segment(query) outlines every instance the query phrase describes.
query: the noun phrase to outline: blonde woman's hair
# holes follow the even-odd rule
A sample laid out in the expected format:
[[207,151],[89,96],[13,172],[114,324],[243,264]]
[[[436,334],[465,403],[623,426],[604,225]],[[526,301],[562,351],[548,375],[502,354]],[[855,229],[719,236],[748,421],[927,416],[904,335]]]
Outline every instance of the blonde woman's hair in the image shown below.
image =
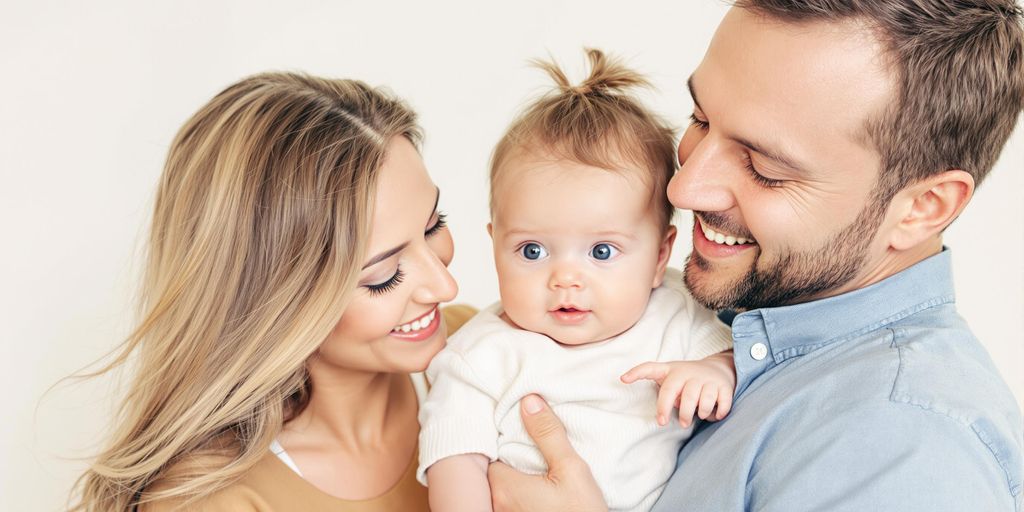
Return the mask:
[[244,79],[218,94],[181,128],[171,146],[156,198],[142,292],[142,320],[113,361],[94,376],[133,360],[135,370],[109,443],[76,485],[72,511],[130,511],[138,504],[167,498],[188,502],[231,484],[264,457],[283,424],[306,406],[311,390],[304,365],[338,321],[357,282],[370,227],[377,176],[389,140],[402,135],[417,145],[420,137],[413,112],[402,102],[359,81],[325,79],[290,73],[266,73]]
[[555,88],[526,107],[512,123],[495,148],[491,161],[490,176],[490,207],[493,215],[497,205],[495,192],[509,160],[523,154],[539,153],[613,171],[623,171],[625,166],[633,166],[650,189],[652,203],[657,209],[663,230],[669,228],[675,207],[667,200],[666,187],[676,169],[676,150],[672,128],[628,92],[632,88],[651,85],[643,76],[596,49],[585,49],[590,65],[590,75],[578,85],[573,85],[555,62],[533,61],[534,65],[545,71],[555,83]]

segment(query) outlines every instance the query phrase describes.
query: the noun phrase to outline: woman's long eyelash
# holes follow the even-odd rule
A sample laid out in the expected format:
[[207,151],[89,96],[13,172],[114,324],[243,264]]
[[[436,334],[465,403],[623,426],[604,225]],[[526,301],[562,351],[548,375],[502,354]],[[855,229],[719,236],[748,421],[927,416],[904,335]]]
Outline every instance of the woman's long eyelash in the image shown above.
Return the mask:
[[759,185],[770,188],[772,187],[776,187],[782,184],[782,180],[777,180],[765,177],[756,170],[749,155],[746,155],[744,159],[745,160],[744,165],[753,178]]
[[446,214],[442,212],[438,212],[437,220],[435,224],[428,229],[425,233],[425,237],[430,237],[446,227],[447,225],[446,218]]
[[709,127],[709,122],[705,121],[702,121],[695,116],[692,112],[690,115],[690,120],[691,124],[703,130],[707,130]]
[[391,291],[399,285],[404,280],[404,274],[399,267],[393,276],[383,283],[377,284],[369,284],[364,286],[369,290],[371,295],[380,295]]

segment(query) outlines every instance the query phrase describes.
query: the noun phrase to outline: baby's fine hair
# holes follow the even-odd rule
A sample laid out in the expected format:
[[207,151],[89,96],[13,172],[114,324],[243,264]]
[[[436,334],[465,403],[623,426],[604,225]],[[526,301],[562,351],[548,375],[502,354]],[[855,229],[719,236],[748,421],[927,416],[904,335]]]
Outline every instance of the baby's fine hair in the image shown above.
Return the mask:
[[627,93],[630,88],[651,85],[643,76],[596,49],[585,49],[590,65],[590,75],[581,83],[573,86],[555,62],[535,60],[533,64],[547,72],[557,87],[531,103],[517,116],[498,143],[492,156],[490,174],[490,209],[495,212],[495,190],[510,159],[520,154],[546,155],[616,172],[638,172],[641,180],[650,187],[652,204],[657,210],[662,229],[668,229],[675,209],[666,197],[666,187],[676,169],[676,152],[673,131],[661,118],[643,106],[637,98]]

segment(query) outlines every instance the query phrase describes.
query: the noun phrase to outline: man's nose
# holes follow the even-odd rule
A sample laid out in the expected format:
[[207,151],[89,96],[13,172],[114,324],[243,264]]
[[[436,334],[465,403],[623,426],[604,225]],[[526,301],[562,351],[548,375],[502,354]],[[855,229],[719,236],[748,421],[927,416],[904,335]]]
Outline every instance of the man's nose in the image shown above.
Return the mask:
[[733,166],[742,165],[735,156],[728,155],[728,149],[723,142],[712,134],[708,134],[690,147],[685,147],[685,139],[680,144],[680,168],[670,181],[666,192],[669,199],[677,208],[698,211],[725,211],[735,206],[736,201],[733,191],[736,184]]

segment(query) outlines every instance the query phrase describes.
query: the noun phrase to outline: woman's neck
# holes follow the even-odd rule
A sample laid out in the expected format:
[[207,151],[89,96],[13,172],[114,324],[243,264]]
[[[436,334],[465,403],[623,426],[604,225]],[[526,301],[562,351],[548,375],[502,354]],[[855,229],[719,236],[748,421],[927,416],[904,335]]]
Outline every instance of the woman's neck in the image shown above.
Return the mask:
[[327,442],[340,449],[357,451],[373,449],[388,441],[390,429],[397,424],[405,423],[404,416],[409,416],[415,423],[415,392],[408,376],[404,374],[358,372],[337,367],[315,360],[310,363],[310,375],[312,391],[308,405],[299,415],[285,425],[282,437],[301,445],[305,441],[321,444]]

